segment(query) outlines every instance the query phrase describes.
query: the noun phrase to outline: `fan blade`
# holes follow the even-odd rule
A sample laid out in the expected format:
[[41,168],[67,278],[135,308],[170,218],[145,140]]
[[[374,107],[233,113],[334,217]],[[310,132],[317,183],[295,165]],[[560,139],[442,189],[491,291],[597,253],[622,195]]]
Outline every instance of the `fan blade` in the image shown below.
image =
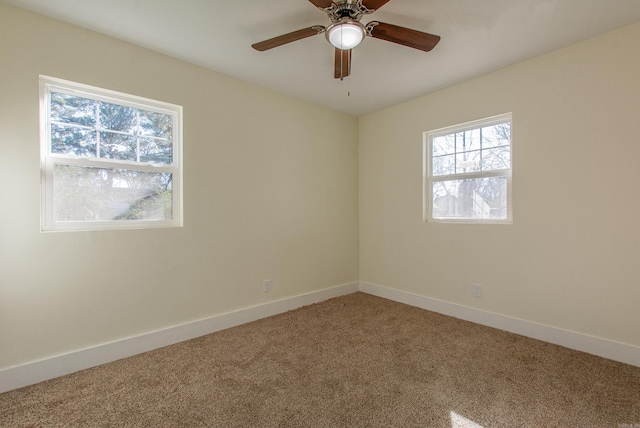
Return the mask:
[[371,10],[377,10],[391,0],[363,0],[362,4],[368,9]]
[[299,30],[276,37],[251,45],[253,48],[259,51],[264,51],[289,43],[299,40],[322,33],[326,27],[320,26],[314,26]]
[[329,8],[333,4],[332,0],[308,0],[317,7],[323,9]]
[[367,29],[371,28],[371,36],[375,38],[396,43],[405,46],[428,52],[432,50],[437,45],[440,40],[440,36],[422,32],[395,25],[374,21],[367,24]]
[[343,78],[349,76],[351,71],[351,64],[352,50],[342,50],[335,48],[335,59],[334,74],[334,78]]

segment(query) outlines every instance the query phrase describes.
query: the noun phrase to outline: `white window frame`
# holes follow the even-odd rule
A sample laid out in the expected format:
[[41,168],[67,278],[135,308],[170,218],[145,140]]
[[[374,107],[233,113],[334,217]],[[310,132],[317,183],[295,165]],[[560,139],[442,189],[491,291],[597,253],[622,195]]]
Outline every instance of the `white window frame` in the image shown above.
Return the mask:
[[[41,75],[40,80],[40,142],[41,164],[41,231],[79,231],[137,229],[183,227],[182,173],[182,110],[181,106],[69,81]],[[51,153],[51,126],[50,95],[52,90],[57,93],[63,93],[129,107],[141,110],[150,111],[173,116],[172,157],[172,165],[161,165],[150,163],[99,158],[86,158],[74,155]],[[123,169],[161,173],[166,172],[172,174],[172,218],[167,220],[117,220],[95,221],[56,221],[54,215],[54,165],[69,165],[110,169]]]
[[[423,134],[423,217],[425,222],[476,224],[513,224],[512,193],[513,145],[513,126],[512,113],[504,114],[429,131]],[[433,177],[432,172],[433,138],[459,132],[468,131],[505,122],[510,122],[510,168],[506,169],[444,175]],[[433,182],[480,178],[488,177],[506,177],[507,183],[507,213],[505,219],[491,219],[449,218],[433,217]]]

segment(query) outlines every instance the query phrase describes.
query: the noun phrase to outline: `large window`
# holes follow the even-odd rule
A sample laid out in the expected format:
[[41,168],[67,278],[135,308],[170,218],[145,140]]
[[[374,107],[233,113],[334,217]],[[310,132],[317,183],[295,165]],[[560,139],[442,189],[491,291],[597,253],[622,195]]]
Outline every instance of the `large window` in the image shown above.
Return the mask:
[[181,171],[182,107],[57,79],[41,76],[40,81],[41,114],[42,230],[81,230],[174,227],[182,225]]
[[474,223],[512,223],[511,195],[512,159],[511,126],[512,121],[511,113],[490,118],[427,132],[424,139],[424,208],[426,221]]

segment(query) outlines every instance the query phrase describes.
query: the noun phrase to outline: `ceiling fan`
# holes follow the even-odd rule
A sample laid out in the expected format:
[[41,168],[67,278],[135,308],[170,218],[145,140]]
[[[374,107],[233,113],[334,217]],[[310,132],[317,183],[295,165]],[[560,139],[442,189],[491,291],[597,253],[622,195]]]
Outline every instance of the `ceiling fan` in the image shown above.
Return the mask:
[[396,43],[405,46],[428,52],[434,48],[440,40],[439,36],[426,33],[391,24],[376,21],[372,21],[365,25],[360,22],[363,16],[374,12],[391,0],[308,0],[316,7],[326,13],[332,24],[326,27],[318,25],[302,29],[263,41],[252,45],[253,48],[259,51],[265,51],[286,44],[312,36],[324,33],[327,39],[335,48],[335,56],[334,77],[341,79],[350,75],[351,69],[352,50],[367,36]]

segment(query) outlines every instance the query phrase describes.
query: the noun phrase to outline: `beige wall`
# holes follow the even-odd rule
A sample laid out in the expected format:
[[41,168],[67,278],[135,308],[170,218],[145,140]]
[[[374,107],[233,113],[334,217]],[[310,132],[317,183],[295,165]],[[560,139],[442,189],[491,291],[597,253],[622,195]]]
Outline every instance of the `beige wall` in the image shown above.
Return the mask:
[[[358,280],[357,153],[357,119],[305,103],[85,30],[0,4],[0,204],[0,369],[259,304]],[[39,183],[38,76],[43,74],[182,105],[184,110],[184,229],[45,233],[39,232]],[[273,279],[272,293],[262,293],[262,279]]]
[[[639,277],[640,231],[636,217],[640,211],[640,147],[636,131],[640,109],[640,24],[550,54],[356,120],[103,36],[0,4],[0,240],[0,369],[251,306],[358,280],[623,343],[640,345]],[[39,233],[38,78],[42,74],[184,105],[185,227],[178,229],[65,233]],[[422,223],[422,132],[506,112],[513,112],[514,164],[514,225],[483,225]],[[471,298],[471,282],[482,284],[483,298]],[[274,291],[262,294],[261,281],[271,277]]]
[[[638,131],[640,117],[640,23],[376,113],[360,118],[359,144],[360,186],[360,280],[462,305],[624,343],[640,346],[640,225],[640,142]],[[508,112],[513,112],[513,225],[470,225],[429,223],[422,222],[422,132]],[[470,294],[473,281],[483,285],[483,297],[475,300]]]

